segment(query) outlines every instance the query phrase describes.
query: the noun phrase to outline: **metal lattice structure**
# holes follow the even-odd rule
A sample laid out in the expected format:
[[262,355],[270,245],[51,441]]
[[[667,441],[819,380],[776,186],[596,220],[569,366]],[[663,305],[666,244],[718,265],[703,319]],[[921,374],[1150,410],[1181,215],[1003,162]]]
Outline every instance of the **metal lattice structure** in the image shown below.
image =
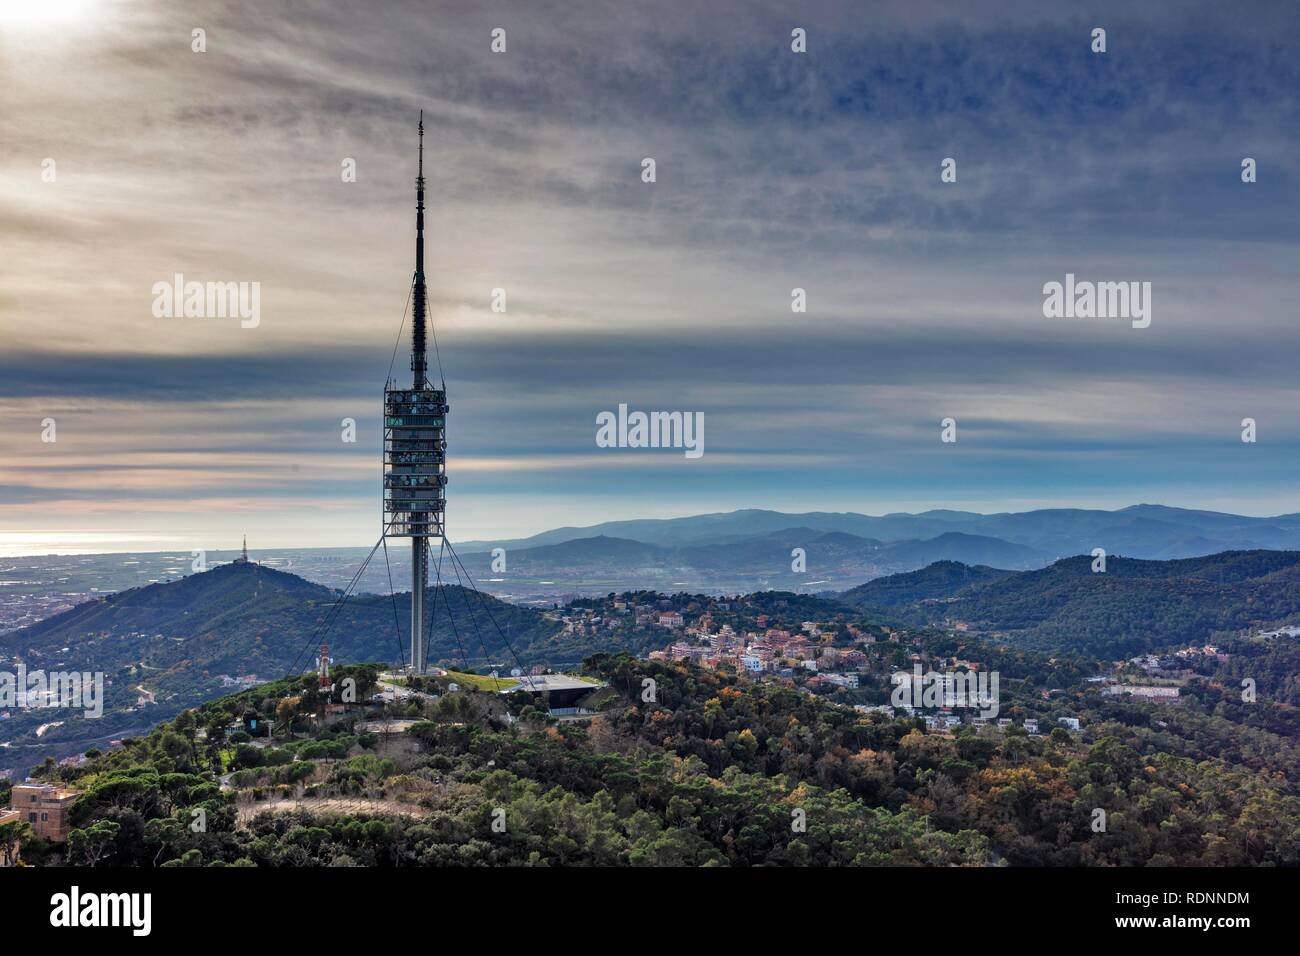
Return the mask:
[[384,425],[384,504],[386,532],[390,537],[439,538],[444,536],[445,486],[445,427],[448,408],[444,389],[399,389],[387,388],[385,392]]

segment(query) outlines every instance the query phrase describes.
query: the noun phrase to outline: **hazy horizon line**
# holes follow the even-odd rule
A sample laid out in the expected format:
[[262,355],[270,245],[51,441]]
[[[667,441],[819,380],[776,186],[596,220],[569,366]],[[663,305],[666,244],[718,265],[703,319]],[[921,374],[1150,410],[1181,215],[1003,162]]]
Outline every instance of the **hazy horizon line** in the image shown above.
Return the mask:
[[[721,511],[696,511],[668,517],[635,517],[611,518],[588,525],[560,525],[521,535],[463,539],[459,547],[524,540],[563,530],[588,531],[605,525],[629,522],[665,522],[748,512],[762,512],[795,518],[811,515],[841,515],[880,519],[892,517],[919,517],[936,511],[990,517],[1061,511],[1095,512],[1113,514],[1137,508],[1162,508],[1174,511],[1193,512],[1259,520],[1288,517],[1292,512],[1258,515],[1207,508],[1193,508],[1149,502],[1138,502],[1115,508],[1060,506],[1013,510],[981,511],[967,508],[933,507],[917,511],[892,511],[875,514],[863,511],[831,510],[788,512],[773,508],[747,507]],[[64,550],[36,550],[40,545],[34,545],[29,549],[0,553],[0,560],[47,557],[89,557],[113,555],[156,555],[173,553],[188,558],[196,550],[190,547],[139,549],[118,548],[96,549],[87,547]],[[276,544],[260,547],[255,544],[248,550],[258,554],[299,551],[365,551],[365,544],[295,545]],[[53,532],[11,531],[0,530],[0,548],[5,548],[4,537],[62,536],[68,538],[113,537],[115,532],[105,530]],[[240,553],[240,546],[201,549],[208,554]],[[138,533],[123,531],[120,535],[142,537]],[[159,541],[167,536],[148,536],[149,541]]]

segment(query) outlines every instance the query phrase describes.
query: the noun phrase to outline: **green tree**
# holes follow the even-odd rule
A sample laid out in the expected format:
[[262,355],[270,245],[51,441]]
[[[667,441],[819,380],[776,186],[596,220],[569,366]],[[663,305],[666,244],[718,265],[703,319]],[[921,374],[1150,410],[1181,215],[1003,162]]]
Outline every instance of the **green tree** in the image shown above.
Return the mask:
[[31,838],[33,831],[29,823],[20,820],[0,825],[0,855],[6,866],[13,866],[17,862],[22,843]]
[[73,861],[93,867],[99,863],[112,849],[120,828],[118,823],[106,820],[101,820],[84,829],[73,829],[69,835],[69,856]]

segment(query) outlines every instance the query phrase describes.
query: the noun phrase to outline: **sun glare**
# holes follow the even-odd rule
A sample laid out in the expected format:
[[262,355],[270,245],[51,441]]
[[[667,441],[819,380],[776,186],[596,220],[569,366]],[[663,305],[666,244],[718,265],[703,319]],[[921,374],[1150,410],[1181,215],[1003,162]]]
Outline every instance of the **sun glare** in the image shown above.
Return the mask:
[[88,19],[98,12],[105,4],[104,0],[0,0],[0,29],[40,28],[73,25]]

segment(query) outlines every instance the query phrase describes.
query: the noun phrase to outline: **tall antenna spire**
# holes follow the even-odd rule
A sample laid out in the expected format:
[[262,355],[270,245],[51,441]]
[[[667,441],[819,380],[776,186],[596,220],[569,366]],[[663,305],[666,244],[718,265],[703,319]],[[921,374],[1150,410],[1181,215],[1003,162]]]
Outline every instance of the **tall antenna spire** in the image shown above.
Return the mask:
[[416,263],[414,279],[413,346],[411,364],[413,375],[413,387],[419,389],[425,386],[427,369],[426,352],[426,290],[424,270],[424,198],[425,180],[423,174],[423,113],[421,109],[419,125],[419,162],[416,183],[417,192],[416,239]]
[[416,266],[414,278],[413,343],[411,365],[415,378],[411,389],[396,388],[391,380],[386,384],[384,400],[384,537],[412,539],[411,640],[410,667],[416,675],[425,671],[426,606],[430,561],[430,539],[444,539],[446,420],[448,410],[445,388],[432,388],[428,382],[425,345],[427,310],[424,269],[424,218],[423,123],[421,111],[418,173],[417,177]]

